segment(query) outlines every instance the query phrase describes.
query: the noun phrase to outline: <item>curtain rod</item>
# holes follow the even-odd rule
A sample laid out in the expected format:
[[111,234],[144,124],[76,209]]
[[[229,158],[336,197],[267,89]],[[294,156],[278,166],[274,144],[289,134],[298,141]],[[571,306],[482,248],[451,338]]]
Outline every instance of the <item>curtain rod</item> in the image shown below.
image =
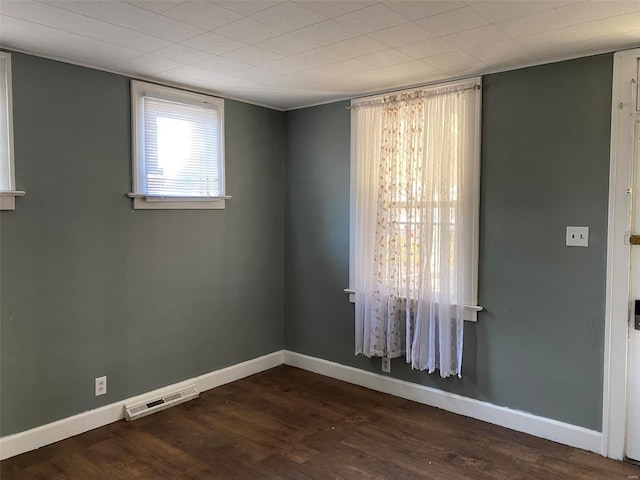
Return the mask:
[[[470,90],[477,90],[481,89],[481,85],[477,83],[471,86],[462,88],[455,88],[455,87],[448,91],[442,91],[439,89],[431,89],[428,91],[419,92],[420,89],[416,89],[414,92],[410,92],[393,94],[387,97],[365,100],[356,105],[350,105],[345,107],[346,110],[351,110],[362,106],[380,104],[387,104],[396,103],[403,100],[402,96],[408,96],[412,99],[431,97],[453,92],[460,92]],[[451,88],[442,86],[441,89]]]

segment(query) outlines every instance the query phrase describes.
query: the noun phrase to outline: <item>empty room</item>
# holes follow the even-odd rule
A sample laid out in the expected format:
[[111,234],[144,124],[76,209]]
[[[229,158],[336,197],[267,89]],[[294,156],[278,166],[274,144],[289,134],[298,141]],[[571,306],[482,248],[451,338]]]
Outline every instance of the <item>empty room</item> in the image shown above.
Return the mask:
[[640,476],[640,187],[640,1],[163,0],[0,1],[0,479],[213,479],[638,480]]

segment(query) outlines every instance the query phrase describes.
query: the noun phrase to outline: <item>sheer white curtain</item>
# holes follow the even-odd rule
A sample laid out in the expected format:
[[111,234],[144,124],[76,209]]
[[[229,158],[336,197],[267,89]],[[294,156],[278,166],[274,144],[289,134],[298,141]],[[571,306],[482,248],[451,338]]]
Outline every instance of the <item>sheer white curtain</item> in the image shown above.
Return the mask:
[[352,155],[356,162],[355,250],[356,352],[369,356],[405,357],[412,367],[432,373],[437,369],[442,377],[461,374],[463,338],[463,312],[469,261],[465,246],[468,242],[464,219],[468,199],[469,171],[465,166],[474,144],[475,131],[469,132],[469,116],[474,114],[474,88],[464,84],[353,103],[352,112]]

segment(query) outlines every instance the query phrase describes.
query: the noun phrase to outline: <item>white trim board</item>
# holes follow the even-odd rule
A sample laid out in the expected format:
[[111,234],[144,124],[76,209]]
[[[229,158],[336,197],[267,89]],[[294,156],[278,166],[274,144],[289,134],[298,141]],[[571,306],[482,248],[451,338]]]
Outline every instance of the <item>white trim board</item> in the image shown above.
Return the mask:
[[0,461],[85,432],[117,421],[124,418],[123,408],[125,404],[141,403],[188,385],[194,384],[200,392],[208,390],[281,365],[283,361],[283,351],[279,351],[269,354],[209,373],[133,397],[126,399],[92,410],[22,432],[0,438]]
[[16,434],[0,438],[0,461],[123,419],[123,408],[125,404],[140,403],[193,383],[202,392],[284,364],[296,367],[340,380],[428,405],[557,442],[601,454],[602,434],[585,428],[480,401],[417,384],[362,370],[321,359],[285,350],[273,353],[159,389]]
[[519,411],[413,383],[343,365],[325,360],[285,350],[283,356],[285,364],[389,394],[439,408],[454,413],[484,421],[567,445],[602,454],[602,433],[585,428]]
[[637,76],[637,64],[635,60],[640,54],[640,48],[614,54],[612,100],[609,199],[607,245],[607,269],[606,292],[603,393],[603,436],[602,455],[621,460],[625,454],[627,407],[628,344],[630,303],[630,247],[625,240],[625,236],[629,234],[631,214],[630,193],[632,185],[634,108],[631,79]]

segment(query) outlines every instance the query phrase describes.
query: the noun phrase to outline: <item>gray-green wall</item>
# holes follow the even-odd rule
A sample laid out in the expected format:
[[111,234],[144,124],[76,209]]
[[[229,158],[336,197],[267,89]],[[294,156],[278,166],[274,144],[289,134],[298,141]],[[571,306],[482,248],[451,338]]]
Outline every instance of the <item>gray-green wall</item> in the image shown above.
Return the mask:
[[[133,211],[125,194],[131,188],[131,157],[129,81],[124,77],[20,54],[12,54],[17,187],[27,191],[14,212],[0,213],[0,435],[11,434],[267,353],[284,348],[379,373],[379,360],[353,356],[353,307],[342,291],[348,284],[349,240],[349,117],[345,102],[282,113],[233,101],[225,102],[227,186],[232,197],[225,211]],[[486,309],[475,324],[466,323],[463,379],[445,379],[410,370],[402,361],[393,360],[392,376],[597,430],[601,428],[606,229],[612,58],[611,54],[486,76],[483,91],[483,134],[479,301]],[[590,226],[590,248],[566,248],[563,241],[567,224]],[[93,397],[93,378],[108,375],[108,396]]]
[[[16,211],[1,213],[0,434],[7,435],[281,349],[283,344],[283,183],[284,113],[233,101],[225,101],[227,191],[233,196],[224,211],[133,211],[126,194],[131,188],[130,81],[125,77],[15,53],[12,57],[14,108],[14,126],[17,187],[28,194],[18,199]],[[93,378],[108,375],[108,395],[94,397]]]
[[[400,359],[392,361],[392,376],[596,430],[601,430],[609,149],[612,75],[612,55],[604,55],[484,76],[483,101],[479,302],[485,309],[477,324],[465,323],[463,379],[446,379],[412,370]],[[285,348],[373,372],[380,372],[380,360],[354,356],[353,308],[342,291],[348,284],[349,228],[349,113],[342,102],[287,113],[288,138],[285,162]],[[567,225],[590,226],[589,248],[565,248],[565,229]]]

